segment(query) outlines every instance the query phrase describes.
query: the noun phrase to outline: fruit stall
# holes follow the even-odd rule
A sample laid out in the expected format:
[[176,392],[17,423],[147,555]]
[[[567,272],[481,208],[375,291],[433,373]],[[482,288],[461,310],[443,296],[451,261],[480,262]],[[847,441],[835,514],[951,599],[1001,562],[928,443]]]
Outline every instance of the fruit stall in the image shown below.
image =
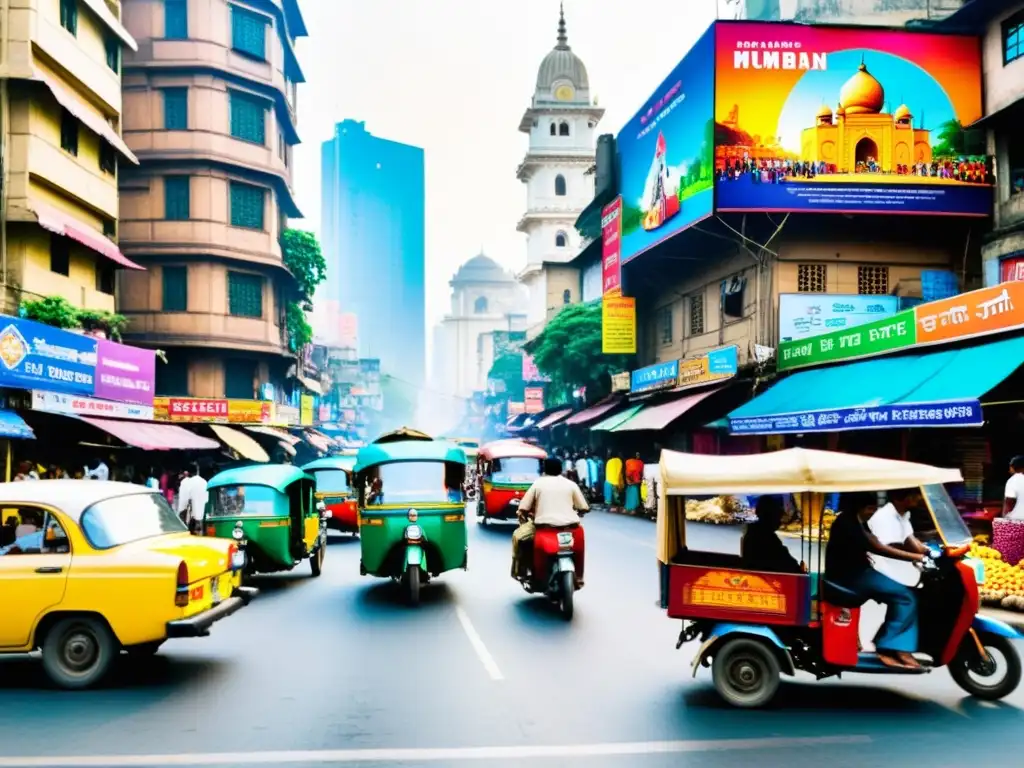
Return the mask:
[[1024,569],[1019,565],[1011,565],[1004,561],[1000,552],[987,545],[988,536],[978,536],[972,544],[970,555],[980,560],[984,566],[984,581],[980,589],[980,596],[983,604],[1008,610],[1024,612]]

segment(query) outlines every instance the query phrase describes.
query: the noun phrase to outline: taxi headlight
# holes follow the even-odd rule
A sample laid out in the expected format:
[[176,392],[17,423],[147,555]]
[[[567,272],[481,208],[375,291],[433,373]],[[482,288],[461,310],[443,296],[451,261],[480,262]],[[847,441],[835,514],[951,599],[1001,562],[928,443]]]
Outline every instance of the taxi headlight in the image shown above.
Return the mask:
[[408,525],[405,530],[405,539],[408,541],[417,541],[421,540],[423,536],[421,527],[418,525]]

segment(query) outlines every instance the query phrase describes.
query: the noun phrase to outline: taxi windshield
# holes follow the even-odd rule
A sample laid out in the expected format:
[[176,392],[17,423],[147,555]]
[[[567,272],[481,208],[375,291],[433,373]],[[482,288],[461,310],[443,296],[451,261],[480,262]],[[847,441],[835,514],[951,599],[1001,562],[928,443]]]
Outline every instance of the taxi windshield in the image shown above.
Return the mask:
[[342,470],[317,470],[314,474],[316,482],[316,490],[320,493],[344,493],[350,490],[348,474]]
[[420,503],[457,503],[462,501],[462,485],[464,481],[465,466],[436,461],[415,461],[377,465],[366,472],[366,506]]
[[541,460],[537,458],[515,457],[493,459],[492,479],[496,482],[532,482],[540,476],[541,470]]
[[81,528],[86,538],[95,549],[107,549],[143,539],[174,533],[188,532],[188,528],[171,508],[163,496],[156,493],[140,493],[114,497],[97,502],[84,511],[81,518]]
[[211,506],[209,512],[209,517],[230,517],[235,516],[258,517],[271,517],[278,513],[279,505],[285,498],[277,490],[263,486],[224,486],[211,490],[210,495]]

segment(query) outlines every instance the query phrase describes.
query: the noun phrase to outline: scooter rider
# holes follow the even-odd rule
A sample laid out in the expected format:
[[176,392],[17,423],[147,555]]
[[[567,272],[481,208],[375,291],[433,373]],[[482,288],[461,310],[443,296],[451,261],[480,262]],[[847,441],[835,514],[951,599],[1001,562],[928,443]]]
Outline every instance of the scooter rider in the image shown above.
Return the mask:
[[537,479],[526,492],[519,505],[520,524],[512,538],[513,559],[511,576],[518,579],[526,578],[532,558],[532,543],[537,525],[560,527],[580,524],[580,514],[589,511],[589,507],[577,483],[562,476],[562,462],[556,458],[549,458],[544,461],[544,475]]

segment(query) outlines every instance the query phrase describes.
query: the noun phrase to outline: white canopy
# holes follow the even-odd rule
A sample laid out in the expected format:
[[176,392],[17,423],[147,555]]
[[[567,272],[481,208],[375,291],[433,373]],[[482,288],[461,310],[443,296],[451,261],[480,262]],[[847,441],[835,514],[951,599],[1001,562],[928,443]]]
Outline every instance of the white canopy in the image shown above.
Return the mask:
[[929,465],[836,452],[794,448],[768,453],[731,456],[689,454],[665,450],[661,454],[660,464],[663,492],[670,495],[733,495],[814,492],[882,491],[915,486],[963,482],[960,470],[934,467]]

